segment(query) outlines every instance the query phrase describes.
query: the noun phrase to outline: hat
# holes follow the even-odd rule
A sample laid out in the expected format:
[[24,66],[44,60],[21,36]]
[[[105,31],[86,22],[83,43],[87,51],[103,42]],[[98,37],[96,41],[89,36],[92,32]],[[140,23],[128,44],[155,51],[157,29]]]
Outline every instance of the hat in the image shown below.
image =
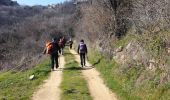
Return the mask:
[[83,38],[80,42],[84,42]]

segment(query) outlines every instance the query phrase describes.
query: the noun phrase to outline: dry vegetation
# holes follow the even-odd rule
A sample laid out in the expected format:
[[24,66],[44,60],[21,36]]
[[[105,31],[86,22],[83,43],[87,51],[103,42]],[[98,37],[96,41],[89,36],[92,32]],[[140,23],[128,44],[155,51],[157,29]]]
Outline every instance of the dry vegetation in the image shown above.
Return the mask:
[[[148,59],[154,58],[159,61],[163,65],[168,66],[169,60],[169,55],[167,55],[167,48],[170,48],[169,34],[170,14],[170,2],[167,0],[149,0],[151,1],[143,0],[90,0],[83,2],[78,2],[76,5],[72,2],[66,2],[62,4],[58,4],[54,7],[50,8],[42,6],[35,6],[31,7],[27,6],[0,6],[0,45],[1,45],[0,52],[0,69],[7,69],[22,64],[21,69],[25,66],[26,70],[30,63],[35,63],[38,56],[42,52],[44,45],[45,41],[49,39],[54,36],[60,37],[62,33],[63,35],[75,37],[77,41],[84,38],[89,46],[94,47],[108,57],[112,59],[115,52],[114,52],[117,47],[113,44],[115,44],[122,39],[130,34],[135,34],[135,38],[143,49],[146,49],[149,54],[150,54]],[[24,62],[35,58],[34,62],[29,62],[28,64],[24,64]]]
[[[97,47],[97,49],[103,52],[108,56],[112,58],[113,52],[115,48],[113,45],[115,41],[119,40],[129,34],[135,34],[139,35],[136,37],[144,37],[140,39],[139,40],[141,44],[141,45],[146,46],[147,43],[148,45],[149,40],[155,39],[154,41],[158,41],[153,37],[158,37],[160,38],[159,45],[162,47],[155,48],[149,47],[148,49],[166,49],[169,44],[169,40],[168,42],[169,36],[163,32],[168,31],[169,31],[170,19],[169,15],[170,7],[169,8],[170,2],[167,0],[149,0],[151,1],[143,0],[89,0],[89,2],[82,3],[77,5],[77,22],[75,25],[74,30],[77,35],[77,40],[79,40],[83,38],[93,47]],[[156,53],[158,54],[151,54],[154,56],[160,56],[160,54]],[[150,50],[150,53],[154,51]]]
[[133,33],[143,34],[144,33],[156,34],[163,30],[165,30],[169,28],[169,20],[170,20],[169,16],[169,12],[170,8],[169,9],[170,2],[167,0],[149,0],[151,1],[143,0],[91,0],[92,2],[93,3],[88,3],[82,4],[78,6],[78,10],[80,8],[81,19],[80,19],[76,29],[77,30],[77,34],[82,34],[86,37],[93,42],[94,41],[96,41],[93,39],[97,39],[101,40],[101,37],[105,39],[101,42],[106,42],[104,41],[107,37],[111,42],[114,37],[120,38],[125,35],[128,31],[128,30],[133,29]]
[[[138,78],[133,81],[140,80],[140,78],[147,74],[144,72],[151,66],[149,73],[153,73],[148,78],[144,78],[141,83],[147,80],[156,84],[167,84],[170,79],[170,70],[168,66],[170,65],[169,52],[170,54],[170,36],[169,32],[170,24],[170,1],[166,0],[89,0],[89,2],[85,2],[77,5],[76,18],[76,22],[74,25],[74,31],[76,35],[76,40],[85,39],[89,47],[96,48],[102,54],[106,57],[112,59],[116,54],[115,52],[117,48],[121,46],[126,49],[127,44],[134,42],[134,48],[130,48],[131,53],[129,54],[124,54],[125,56],[135,53],[136,49],[135,47],[140,47],[142,52],[143,51],[148,53],[144,55],[139,55],[143,57],[142,62],[135,61],[130,55],[126,58],[130,57],[129,61],[129,62],[122,66],[119,70],[120,72],[123,68],[124,71],[130,70],[134,65],[134,68],[138,67],[143,70],[140,74]],[[154,80],[149,80],[152,78]],[[154,63],[153,65],[150,63]]]
[[[50,39],[51,41],[51,37],[58,37],[67,33],[71,31],[71,24],[67,22],[72,20],[73,15],[74,11],[74,7],[75,8],[72,2],[66,2],[62,4],[57,4],[54,8],[50,8],[42,6],[35,6],[31,7],[27,6],[0,6],[0,37],[0,47],[1,45],[0,52],[0,70],[5,69],[9,69],[13,68],[18,67],[17,69],[26,69],[35,64],[38,62],[39,56],[42,52],[44,47],[45,40],[46,41]],[[17,66],[20,65],[19,67]]]
[[[168,96],[169,89],[170,73],[170,67],[169,69],[170,61],[169,57],[170,55],[170,8],[170,0],[90,0],[83,2],[66,2],[62,4],[58,4],[54,7],[50,8],[41,6],[35,6],[31,7],[25,6],[0,6],[0,47],[0,70],[4,69],[8,69],[15,68],[19,64],[23,65],[18,69],[25,69],[30,68],[29,64],[34,64],[37,62],[38,56],[42,52],[44,45],[45,41],[49,39],[54,36],[58,37],[62,35],[70,36],[75,37],[76,40],[84,39],[88,46],[94,48],[100,52],[97,56],[105,55],[109,59],[104,62],[101,61],[102,68],[101,72],[105,71],[103,65],[110,63],[107,68],[111,68],[116,71],[113,75],[110,71],[105,75],[107,80],[107,75],[114,76],[118,76],[117,80],[121,82],[125,85],[125,90],[129,91],[129,89],[136,92],[140,96],[141,93],[151,92],[157,96],[157,92],[153,92],[150,90],[155,89],[158,93],[159,98],[164,98],[162,95]],[[115,52],[117,48],[122,46],[124,54],[127,58],[128,63],[120,67],[114,68],[111,60],[116,54]],[[141,56],[141,59],[138,61],[134,60],[134,52],[139,52],[139,54],[135,54]],[[151,60],[156,70],[152,70],[152,69],[148,71],[148,67],[152,64],[150,62]],[[124,49],[129,43],[133,43],[128,50]],[[28,63],[23,62],[28,61],[31,59],[35,60]],[[96,55],[90,55],[95,57],[93,57],[92,61],[96,59]],[[159,93],[159,89],[161,89],[161,93]],[[141,84],[145,87],[140,87]],[[146,97],[141,96],[142,99]],[[122,76],[124,78],[121,81]],[[122,82],[125,78],[126,80]],[[97,66],[100,67],[100,64]],[[112,76],[110,80],[112,80]]]

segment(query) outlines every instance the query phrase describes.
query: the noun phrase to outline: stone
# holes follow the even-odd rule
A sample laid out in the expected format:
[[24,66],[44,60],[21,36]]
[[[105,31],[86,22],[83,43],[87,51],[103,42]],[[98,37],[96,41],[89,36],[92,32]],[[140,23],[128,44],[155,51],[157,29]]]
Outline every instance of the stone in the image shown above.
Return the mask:
[[167,48],[167,51],[170,55],[170,48]]
[[35,77],[35,75],[32,75],[28,78],[31,80],[33,80]]
[[126,47],[127,50],[131,48],[132,42],[130,42]]
[[123,51],[123,47],[121,46],[115,50],[117,51],[115,52],[122,52]]
[[155,67],[154,63],[150,63],[149,66],[149,70],[151,70],[155,69]]
[[157,62],[153,59],[149,60],[149,63],[155,63]]
[[155,59],[151,59],[150,61],[149,59],[149,70],[156,70],[156,64],[158,64],[158,63]]

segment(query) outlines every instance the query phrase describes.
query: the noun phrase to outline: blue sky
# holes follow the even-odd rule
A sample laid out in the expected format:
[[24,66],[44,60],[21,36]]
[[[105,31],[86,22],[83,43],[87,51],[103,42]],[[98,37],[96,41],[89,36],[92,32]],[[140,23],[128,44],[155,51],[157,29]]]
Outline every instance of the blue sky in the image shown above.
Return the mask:
[[53,4],[60,3],[65,1],[67,0],[14,0],[12,1],[17,1],[19,4],[24,5],[31,5],[29,6],[38,5],[44,5]]

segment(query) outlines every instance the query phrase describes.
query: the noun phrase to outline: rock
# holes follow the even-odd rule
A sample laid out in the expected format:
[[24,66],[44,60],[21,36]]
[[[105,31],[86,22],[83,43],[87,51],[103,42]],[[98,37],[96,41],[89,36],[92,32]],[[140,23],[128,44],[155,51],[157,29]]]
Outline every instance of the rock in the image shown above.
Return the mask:
[[167,51],[170,55],[170,48],[167,48]]
[[155,69],[155,67],[154,63],[150,63],[149,66],[149,70],[151,70]]
[[121,63],[125,64],[128,63],[132,63],[136,64],[137,63],[139,65],[144,65],[148,66],[149,56],[148,54],[140,44],[136,41],[132,40],[132,41],[128,43],[128,45],[124,47],[120,46],[116,51],[116,53],[114,57],[113,57],[117,62],[123,64]]
[[114,56],[113,57],[113,58],[116,62],[120,64],[124,64],[125,63],[127,59],[126,60],[126,55],[125,55],[121,52],[119,53],[118,53]]
[[154,60],[156,59],[153,59],[149,60],[149,64],[150,63],[158,64],[158,61]]
[[132,42],[130,42],[126,47],[127,50],[131,48]]
[[149,60],[149,63],[155,63],[157,62],[153,59]]
[[28,78],[31,80],[33,80],[35,77],[35,75],[32,75]]
[[115,52],[122,52],[123,51],[123,47],[121,46],[115,50],[117,51]]
[[158,63],[155,59],[151,59],[150,61],[149,59],[149,70],[155,70],[156,68],[156,64],[158,64]]

